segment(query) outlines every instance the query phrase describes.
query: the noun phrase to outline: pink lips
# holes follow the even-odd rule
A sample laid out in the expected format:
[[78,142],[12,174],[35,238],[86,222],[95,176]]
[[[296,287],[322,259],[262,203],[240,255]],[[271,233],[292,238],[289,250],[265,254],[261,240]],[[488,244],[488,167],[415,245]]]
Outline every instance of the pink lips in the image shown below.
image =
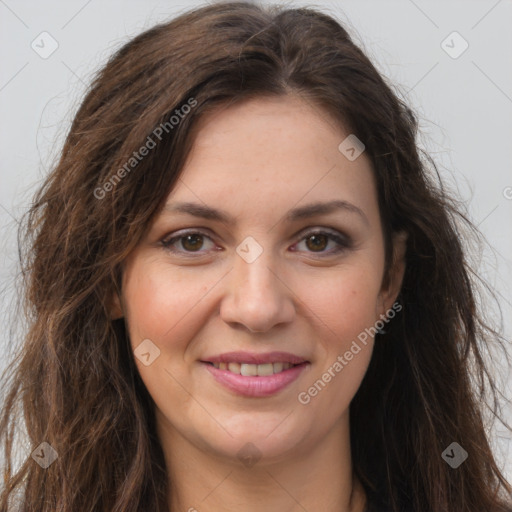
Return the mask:
[[[296,380],[303,371],[309,366],[309,362],[302,358],[289,353],[279,352],[274,352],[263,354],[259,354],[244,352],[231,352],[212,357],[208,357],[208,359],[201,361],[206,370],[210,372],[214,379],[228,389],[240,395],[251,397],[266,397],[277,393]],[[244,376],[233,373],[228,370],[224,370],[216,368],[210,363],[228,363],[231,362],[252,364],[260,364],[280,362],[288,362],[295,365],[288,369],[272,375],[264,376]]]

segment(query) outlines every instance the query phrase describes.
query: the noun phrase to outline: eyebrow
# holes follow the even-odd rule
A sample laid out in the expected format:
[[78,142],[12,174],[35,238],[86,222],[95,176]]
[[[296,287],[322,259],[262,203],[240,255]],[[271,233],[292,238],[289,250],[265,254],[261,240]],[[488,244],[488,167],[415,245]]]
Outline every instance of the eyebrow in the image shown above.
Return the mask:
[[[364,212],[352,203],[342,200],[333,200],[328,202],[316,202],[292,209],[285,214],[285,220],[290,223],[299,220],[317,216],[330,214],[340,210],[343,211],[356,214],[369,226],[368,219]],[[179,202],[165,204],[164,212],[188,214],[195,217],[222,222],[228,224],[235,224],[235,219],[231,215],[224,211],[210,207],[206,205],[192,202]]]

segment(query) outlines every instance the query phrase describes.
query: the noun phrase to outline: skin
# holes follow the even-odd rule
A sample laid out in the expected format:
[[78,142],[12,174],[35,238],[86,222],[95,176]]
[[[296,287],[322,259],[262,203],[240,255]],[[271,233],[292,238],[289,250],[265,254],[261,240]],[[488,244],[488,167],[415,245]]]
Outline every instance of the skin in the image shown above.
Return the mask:
[[[368,368],[374,341],[371,336],[349,363],[305,406],[297,400],[300,392],[307,391],[367,327],[373,326],[393,305],[402,282],[404,238],[394,239],[395,264],[390,285],[383,289],[384,242],[371,163],[364,153],[351,162],[337,148],[350,132],[340,129],[326,114],[293,96],[276,98],[260,98],[219,110],[203,118],[192,150],[177,186],[169,194],[168,205],[186,200],[226,211],[234,218],[232,223],[197,218],[187,214],[162,211],[150,227],[146,236],[124,264],[122,296],[116,300],[113,316],[125,316],[133,349],[148,338],[160,349],[160,355],[147,367],[136,357],[137,368],[155,403],[158,433],[164,452],[170,480],[169,510],[211,512],[242,510],[249,512],[321,510],[327,512],[362,512],[366,501],[360,483],[353,477],[349,433],[349,406]],[[221,353],[239,350],[255,352],[286,351],[303,357],[311,363],[293,383],[273,396],[261,398],[239,396],[216,382],[200,361]],[[360,209],[363,214],[342,210],[289,223],[283,218],[288,210],[313,202],[343,199]],[[252,236],[264,251],[253,263],[247,263],[235,250],[247,236]],[[336,254],[337,242],[323,237],[315,245],[308,233],[316,228],[350,237],[353,243]],[[191,241],[181,238],[173,243],[174,253],[161,242],[190,227],[206,234]],[[254,465],[243,464],[236,454],[248,442],[260,458]]]

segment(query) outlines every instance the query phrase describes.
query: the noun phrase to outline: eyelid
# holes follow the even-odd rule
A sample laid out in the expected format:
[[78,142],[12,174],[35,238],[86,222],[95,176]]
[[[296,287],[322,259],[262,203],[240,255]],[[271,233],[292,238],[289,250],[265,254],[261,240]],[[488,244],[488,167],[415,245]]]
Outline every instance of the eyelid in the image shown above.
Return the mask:
[[201,251],[195,252],[191,251],[175,250],[171,248],[172,244],[176,241],[178,241],[188,235],[193,235],[197,234],[209,239],[213,242],[212,235],[208,229],[202,228],[190,228],[183,230],[179,230],[170,234],[165,236],[160,242],[165,249],[175,254],[179,254],[194,257],[205,254],[205,252]]
[[[350,249],[353,245],[353,241],[350,236],[336,229],[327,227],[310,227],[302,230],[293,236],[293,238],[300,238],[292,245],[294,246],[302,242],[309,237],[313,235],[327,235],[330,240],[334,241],[337,245],[336,249],[328,251],[308,251],[309,254],[317,254],[321,257],[337,254],[345,250]],[[203,255],[208,251],[196,251],[175,250],[171,248],[173,243],[189,235],[200,235],[211,240],[214,243],[210,230],[203,228],[187,228],[189,229],[179,230],[168,235],[161,240],[161,243],[165,249],[175,254],[186,255],[186,257],[198,257]],[[212,250],[220,250],[218,248]]]
[[325,227],[316,227],[312,228],[307,228],[296,235],[300,239],[293,245],[296,245],[313,235],[327,235],[329,239],[335,242],[337,246],[334,250],[317,252],[313,251],[307,251],[307,254],[311,254],[313,255],[317,254],[321,257],[325,257],[335,255],[340,253],[353,247],[354,245],[353,239],[348,235],[337,230],[337,229]]

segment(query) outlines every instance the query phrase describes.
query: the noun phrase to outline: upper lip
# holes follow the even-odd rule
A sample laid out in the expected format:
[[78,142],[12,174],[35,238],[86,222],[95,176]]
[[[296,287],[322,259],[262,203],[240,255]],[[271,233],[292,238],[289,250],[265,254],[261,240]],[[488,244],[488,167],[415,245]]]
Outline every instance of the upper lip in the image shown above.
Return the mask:
[[257,353],[241,351],[231,352],[221,354],[203,359],[202,362],[221,363],[229,363],[231,362],[251,364],[262,364],[278,362],[288,362],[292,364],[300,364],[308,361],[304,358],[287,352],[279,352]]

